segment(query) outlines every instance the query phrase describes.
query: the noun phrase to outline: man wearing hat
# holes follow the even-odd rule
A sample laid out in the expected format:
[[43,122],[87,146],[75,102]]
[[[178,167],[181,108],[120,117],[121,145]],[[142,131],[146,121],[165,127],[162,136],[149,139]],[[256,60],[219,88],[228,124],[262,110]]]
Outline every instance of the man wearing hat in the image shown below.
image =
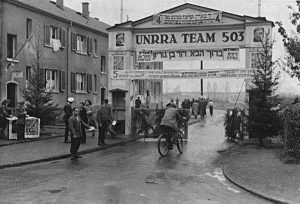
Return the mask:
[[67,143],[69,142],[68,138],[69,130],[70,132],[69,127],[69,119],[72,115],[73,111],[71,106],[74,101],[74,98],[73,97],[69,97],[67,100],[67,104],[64,106],[64,110],[65,114],[63,118],[63,119],[65,123],[65,137],[64,142]]

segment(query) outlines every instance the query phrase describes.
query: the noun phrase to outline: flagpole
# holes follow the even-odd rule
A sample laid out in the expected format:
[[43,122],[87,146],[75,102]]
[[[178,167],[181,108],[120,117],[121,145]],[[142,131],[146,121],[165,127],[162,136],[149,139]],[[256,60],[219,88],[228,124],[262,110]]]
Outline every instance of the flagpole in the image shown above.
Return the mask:
[[27,40],[25,42],[21,47],[13,58],[11,62],[8,64],[7,69],[8,70],[12,64],[13,62],[21,51],[25,46],[28,41],[32,38],[33,34],[31,33]]

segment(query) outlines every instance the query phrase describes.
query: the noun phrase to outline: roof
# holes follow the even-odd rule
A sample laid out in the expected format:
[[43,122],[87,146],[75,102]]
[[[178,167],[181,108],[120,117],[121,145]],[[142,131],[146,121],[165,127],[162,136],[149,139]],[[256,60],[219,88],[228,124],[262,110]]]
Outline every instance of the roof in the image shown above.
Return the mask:
[[94,18],[91,18],[87,19],[82,16],[80,12],[76,11],[65,6],[64,7],[63,9],[58,8],[56,5],[55,1],[45,0],[6,0],[9,2],[14,3],[18,3],[22,5],[32,7],[47,13],[63,19],[69,21],[73,21],[71,22],[76,23],[94,30],[97,30],[104,33],[107,33],[106,29],[111,26]]
[[[188,8],[198,10],[202,12],[214,12],[219,11],[214,9],[213,9],[197,5],[188,3],[186,3],[181,5],[159,12],[162,13],[170,13],[168,14],[174,13],[181,10]],[[270,23],[274,26],[274,23],[271,21],[266,20],[266,18],[264,17],[259,17],[243,16],[235,14],[222,11],[222,15],[227,17],[243,21],[246,21],[246,19],[250,19],[257,22]],[[119,28],[123,26],[128,24],[132,24],[134,26],[144,23],[153,19],[154,15],[153,15],[146,17],[133,22],[131,21],[125,22],[120,24],[116,24],[108,29],[109,30],[116,28]]]

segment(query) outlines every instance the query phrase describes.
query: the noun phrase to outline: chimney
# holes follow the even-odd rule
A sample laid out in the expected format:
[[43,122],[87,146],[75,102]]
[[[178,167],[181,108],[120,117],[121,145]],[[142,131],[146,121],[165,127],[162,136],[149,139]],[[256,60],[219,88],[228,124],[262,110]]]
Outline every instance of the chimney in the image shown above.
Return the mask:
[[87,2],[82,2],[82,16],[87,19],[89,19],[89,3]]
[[63,9],[64,5],[64,0],[56,0],[56,4],[58,8]]

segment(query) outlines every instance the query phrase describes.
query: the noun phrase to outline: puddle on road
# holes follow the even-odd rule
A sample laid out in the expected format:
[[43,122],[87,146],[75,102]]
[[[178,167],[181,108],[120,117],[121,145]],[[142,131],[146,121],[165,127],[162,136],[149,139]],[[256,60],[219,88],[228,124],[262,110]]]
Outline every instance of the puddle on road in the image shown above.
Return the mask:
[[233,191],[235,193],[239,193],[241,192],[237,190],[229,186],[229,185],[226,181],[226,179],[223,173],[221,168],[216,168],[213,173],[210,172],[204,173],[208,176],[216,179],[228,189],[231,191]]

